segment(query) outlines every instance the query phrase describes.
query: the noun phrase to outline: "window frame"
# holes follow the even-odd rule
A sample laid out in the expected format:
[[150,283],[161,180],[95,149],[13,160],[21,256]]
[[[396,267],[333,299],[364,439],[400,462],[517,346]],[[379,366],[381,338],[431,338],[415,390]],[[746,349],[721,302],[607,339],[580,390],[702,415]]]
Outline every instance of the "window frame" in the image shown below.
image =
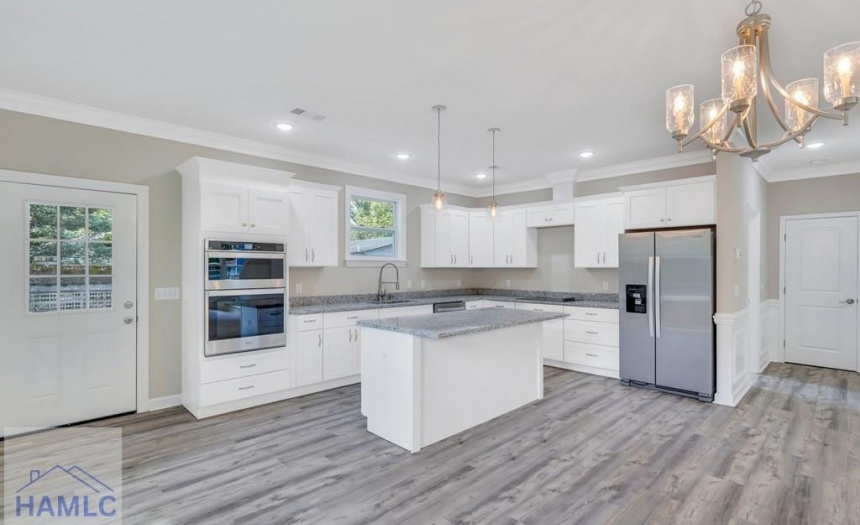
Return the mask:
[[[406,210],[406,196],[401,194],[350,186],[346,186],[344,194],[344,255],[346,266],[377,266],[382,263],[390,262],[400,266],[406,266],[407,259]],[[395,206],[394,213],[394,234],[395,254],[391,256],[362,256],[352,255],[350,251],[352,226],[350,221],[351,201],[355,198],[365,198],[369,200],[393,202]]]

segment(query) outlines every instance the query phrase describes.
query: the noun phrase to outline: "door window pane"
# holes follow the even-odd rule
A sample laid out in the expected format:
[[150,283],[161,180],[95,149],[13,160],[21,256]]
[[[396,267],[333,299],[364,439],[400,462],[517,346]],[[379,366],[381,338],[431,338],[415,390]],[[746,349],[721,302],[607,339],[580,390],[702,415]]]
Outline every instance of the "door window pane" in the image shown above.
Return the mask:
[[34,204],[30,206],[30,232],[29,237],[32,239],[57,239],[57,207],[52,205]]
[[34,313],[112,309],[113,262],[112,243],[112,209],[81,206],[66,206],[44,203],[30,203],[27,240],[29,253],[28,277],[29,299],[29,311]]
[[85,243],[81,242],[62,242],[60,245],[60,252],[61,266],[60,273],[64,275],[82,275],[86,273],[85,252]]
[[29,298],[30,312],[39,313],[56,311],[57,307],[57,278],[31,278],[29,281]]
[[62,206],[60,209],[60,227],[62,239],[81,239],[85,237],[86,223],[86,207],[72,207]]
[[35,242],[30,242],[29,251],[29,275],[56,275],[57,271],[57,242]]

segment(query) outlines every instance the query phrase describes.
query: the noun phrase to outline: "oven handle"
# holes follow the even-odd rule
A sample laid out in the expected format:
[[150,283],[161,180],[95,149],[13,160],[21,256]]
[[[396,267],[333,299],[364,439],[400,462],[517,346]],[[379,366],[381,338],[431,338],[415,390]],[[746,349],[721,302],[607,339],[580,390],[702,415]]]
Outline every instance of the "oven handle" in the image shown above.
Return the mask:
[[206,297],[224,297],[246,295],[283,295],[286,302],[286,290],[283,288],[267,288],[263,289],[236,289],[214,290],[208,290],[204,293]]
[[267,252],[263,253],[259,252],[246,252],[236,251],[232,252],[212,251],[207,251],[205,254],[206,259],[213,258],[242,259],[283,259],[286,254],[283,252]]

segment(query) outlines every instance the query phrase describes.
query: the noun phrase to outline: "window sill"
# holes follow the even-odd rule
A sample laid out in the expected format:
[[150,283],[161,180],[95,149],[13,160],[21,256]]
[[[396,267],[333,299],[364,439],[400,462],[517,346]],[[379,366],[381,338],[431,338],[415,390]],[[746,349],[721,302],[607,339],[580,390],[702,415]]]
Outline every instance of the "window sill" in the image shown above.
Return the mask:
[[347,259],[344,261],[346,267],[378,267],[387,263],[392,263],[398,267],[407,267],[407,260],[379,259],[363,259]]

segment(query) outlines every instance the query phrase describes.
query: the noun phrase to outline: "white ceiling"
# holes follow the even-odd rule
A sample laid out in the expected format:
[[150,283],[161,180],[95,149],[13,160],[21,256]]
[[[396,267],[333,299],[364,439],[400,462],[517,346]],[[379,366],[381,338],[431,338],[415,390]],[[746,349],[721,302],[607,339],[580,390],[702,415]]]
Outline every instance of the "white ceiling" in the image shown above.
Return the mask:
[[[0,11],[0,88],[72,102],[327,156],[410,177],[435,178],[436,165],[434,104],[446,104],[449,109],[443,116],[443,181],[476,187],[490,185],[473,177],[490,164],[490,126],[500,126],[497,157],[499,185],[541,178],[545,173],[573,168],[591,169],[674,154],[676,147],[664,129],[663,102],[665,88],[681,83],[695,83],[698,101],[719,96],[719,54],[736,44],[735,27],[742,17],[746,1],[582,0],[571,2],[544,0],[258,0],[254,1],[174,0],[3,0]],[[771,45],[775,69],[782,82],[821,74],[823,52],[836,45],[860,39],[860,1],[779,0],[766,3],[764,11],[772,16]],[[771,170],[798,169],[821,157],[835,163],[860,161],[860,107],[848,129],[833,121],[822,122],[808,140],[826,140],[825,149],[800,151],[788,144],[767,157]],[[296,117],[288,111],[297,106],[328,116],[324,123]],[[286,134],[272,128],[279,121],[291,122],[296,129]],[[583,160],[576,155],[585,149],[597,152],[593,159]],[[414,157],[405,163],[394,156],[403,150]]]

